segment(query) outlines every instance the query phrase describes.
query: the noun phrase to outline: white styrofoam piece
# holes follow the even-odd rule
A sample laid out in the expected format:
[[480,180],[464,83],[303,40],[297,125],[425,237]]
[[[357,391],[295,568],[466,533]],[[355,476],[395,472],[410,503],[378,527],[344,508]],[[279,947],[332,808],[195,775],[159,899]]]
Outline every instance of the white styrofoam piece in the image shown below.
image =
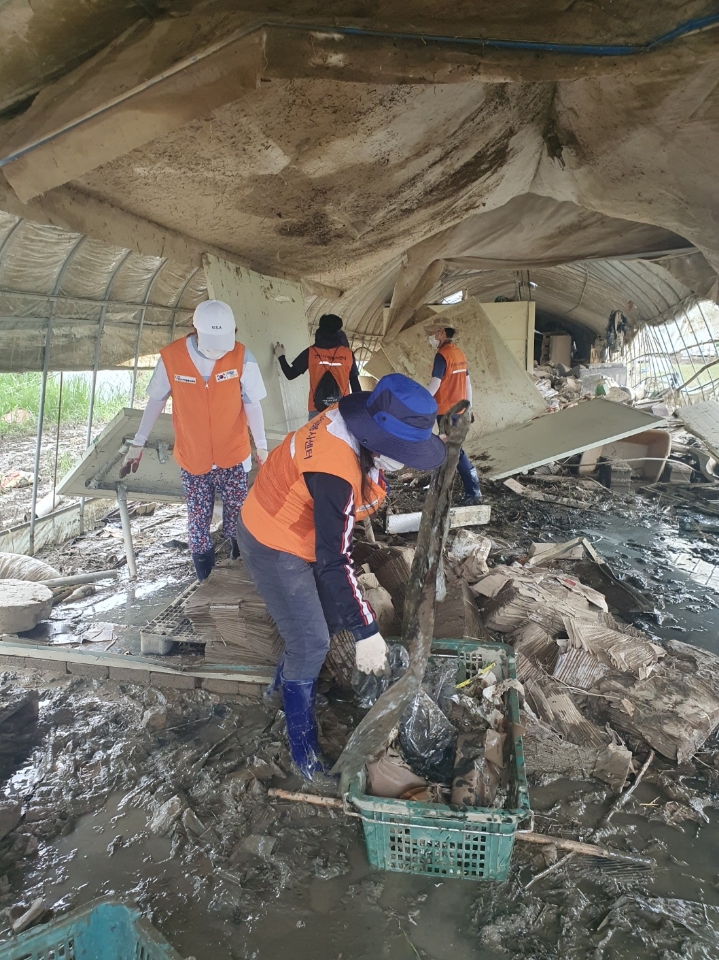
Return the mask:
[[706,443],[713,457],[719,460],[719,402],[715,400],[706,400],[699,403],[677,409],[676,414],[681,419],[688,431]]
[[[459,507],[450,509],[450,528],[465,527],[488,524],[491,516],[491,505],[477,505],[475,506]],[[419,531],[422,512],[417,512],[405,514],[392,514],[388,515],[386,527],[387,532],[399,534]]]
[[472,451],[481,478],[502,479],[609,442],[633,435],[662,425],[665,421],[637,409],[604,399],[594,399],[479,438]]
[[[172,416],[161,413],[149,437],[137,472],[128,474],[122,481],[119,473],[125,455],[119,452],[134,438],[143,413],[141,409],[125,408],[119,412],[104,429],[84,455],[82,459],[60,482],[58,489],[62,495],[93,497],[114,496],[119,482],[126,484],[128,498],[137,501],[182,502],[184,498],[179,466],[172,455],[174,440]],[[168,451],[165,464],[160,462],[158,443],[164,444]]]

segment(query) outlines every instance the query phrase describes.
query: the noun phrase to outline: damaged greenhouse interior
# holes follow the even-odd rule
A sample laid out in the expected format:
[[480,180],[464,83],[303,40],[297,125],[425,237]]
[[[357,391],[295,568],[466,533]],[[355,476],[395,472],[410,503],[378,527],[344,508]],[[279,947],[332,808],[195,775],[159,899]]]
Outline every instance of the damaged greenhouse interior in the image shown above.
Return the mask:
[[[7,0],[0,16],[0,960],[36,957],[184,957],[271,958],[288,949],[316,960],[345,958],[655,960],[719,957],[719,253],[715,147],[719,142],[719,14],[710,2],[598,5],[393,2],[383,7],[341,0],[333,8],[282,0],[268,12],[215,0],[153,0],[95,5]],[[321,437],[358,455],[349,413],[380,395],[404,441],[413,433],[396,385],[422,399],[442,462],[413,466],[391,449],[370,449],[380,507],[346,514],[341,553],[354,600],[376,632],[371,637],[321,612],[291,616],[328,637],[313,692],[318,766],[305,775],[292,734],[290,630],[271,597],[285,573],[262,574],[248,543],[273,546],[255,517],[276,489],[279,555],[300,560],[321,588],[320,555],[298,553],[297,488],[280,492],[289,467]],[[217,383],[234,389],[248,447],[209,471],[191,469],[186,422],[218,452]],[[217,358],[203,353],[203,313],[221,303],[236,332]],[[344,356],[348,378],[337,395],[320,400],[312,350],[329,368]],[[242,521],[227,506],[236,489],[191,484],[228,467],[238,471]],[[381,639],[383,668],[362,668],[361,646]],[[342,478],[341,458],[326,457],[324,469],[296,476]],[[311,480],[302,481],[301,509],[318,510]],[[183,405],[181,383],[197,386],[195,407]],[[200,497],[210,534],[196,533]]]

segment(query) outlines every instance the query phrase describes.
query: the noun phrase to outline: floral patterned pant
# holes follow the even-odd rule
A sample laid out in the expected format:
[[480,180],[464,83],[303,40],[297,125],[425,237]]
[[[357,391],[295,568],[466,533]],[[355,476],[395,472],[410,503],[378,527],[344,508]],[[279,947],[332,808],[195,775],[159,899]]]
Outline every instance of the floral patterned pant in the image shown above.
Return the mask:
[[188,541],[189,549],[192,554],[205,553],[211,549],[210,526],[214,508],[215,496],[219,492],[223,505],[223,533],[227,538],[236,537],[236,529],[239,512],[247,496],[248,488],[247,475],[241,463],[229,468],[215,468],[206,474],[194,475],[182,469],[181,473],[188,513]]

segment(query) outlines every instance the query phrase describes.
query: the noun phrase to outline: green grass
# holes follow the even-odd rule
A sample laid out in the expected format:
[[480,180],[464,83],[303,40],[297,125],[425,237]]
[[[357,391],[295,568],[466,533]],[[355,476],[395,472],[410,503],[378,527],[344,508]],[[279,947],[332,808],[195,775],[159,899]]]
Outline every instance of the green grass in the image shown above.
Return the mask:
[[[40,402],[42,375],[36,372],[19,374],[11,373],[0,374],[0,435],[32,433],[36,431]],[[66,425],[86,423],[89,412],[92,383],[89,376],[80,377],[66,374],[63,378],[62,399],[60,422]],[[128,372],[126,384],[103,384],[96,392],[93,423],[106,423],[123,407],[130,404],[131,376]],[[48,377],[44,421],[45,430],[57,423],[60,398],[60,374],[53,374]],[[144,370],[138,374],[136,398],[143,398],[150,372]],[[3,418],[15,411],[26,411],[31,415],[22,422],[6,422]]]

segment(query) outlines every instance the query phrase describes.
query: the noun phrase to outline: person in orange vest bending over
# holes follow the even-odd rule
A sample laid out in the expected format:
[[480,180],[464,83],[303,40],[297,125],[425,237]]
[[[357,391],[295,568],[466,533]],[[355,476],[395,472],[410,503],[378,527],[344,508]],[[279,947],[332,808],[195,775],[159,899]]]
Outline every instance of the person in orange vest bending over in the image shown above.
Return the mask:
[[196,331],[164,347],[147,389],[149,399],[138,430],[120,472],[121,477],[137,471],[148,436],[171,395],[175,435],[174,456],[179,465],[188,508],[188,541],[198,580],[207,579],[214,565],[215,557],[210,531],[216,493],[220,494],[223,504],[223,532],[230,540],[233,559],[239,556],[236,535],[237,517],[247,495],[247,475],[251,467],[250,430],[260,466],[268,456],[261,401],[267,394],[257,362],[249,350],[235,340],[236,326],[231,306],[221,301],[209,300],[198,304],[192,320]]
[[362,391],[355,359],[342,328],[343,320],[334,314],[325,314],[320,317],[314,345],[302,351],[291,364],[286,361],[284,344],[275,344],[274,351],[284,375],[290,381],[307,372],[311,375],[308,402],[308,419],[311,419],[351,392]]
[[314,714],[317,679],[329,648],[330,636],[344,629],[354,634],[357,668],[361,674],[381,674],[387,670],[387,648],[369,604],[364,600],[355,575],[351,557],[353,525],[375,512],[387,495],[383,474],[407,466],[431,471],[447,458],[444,443],[433,431],[438,406],[425,387],[399,373],[383,377],[372,392],[352,393],[290,435],[270,454],[255,481],[239,516],[237,537],[245,564],[285,643],[285,653],[268,693],[282,690],[290,750],[293,760],[305,779],[324,772]]
[[[436,349],[431,378],[428,389],[435,399],[438,407],[438,418],[445,414],[459,401],[465,399],[472,403],[472,391],[466,356],[454,343],[455,329],[437,324],[428,327],[429,343]],[[471,463],[465,452],[461,449],[457,469],[464,488],[465,496],[463,502],[465,506],[476,505],[481,499],[481,494],[477,470]]]

